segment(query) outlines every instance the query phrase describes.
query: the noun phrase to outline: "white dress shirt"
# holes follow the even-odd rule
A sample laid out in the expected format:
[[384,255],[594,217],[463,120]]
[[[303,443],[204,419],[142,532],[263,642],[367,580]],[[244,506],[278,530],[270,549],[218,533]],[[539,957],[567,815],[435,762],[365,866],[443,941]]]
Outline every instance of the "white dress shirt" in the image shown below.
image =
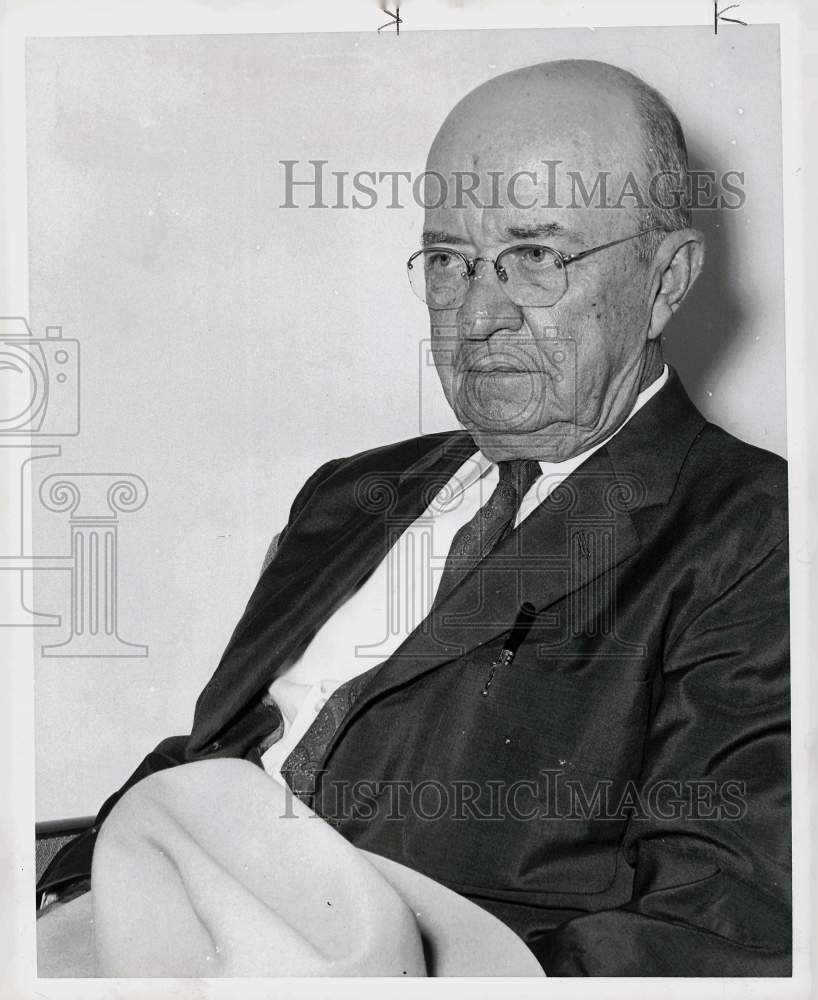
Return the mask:
[[[262,754],[262,764],[268,773],[283,783],[280,768],[294,747],[298,744],[333,691],[342,684],[390,657],[430,611],[454,534],[485,505],[500,480],[498,466],[479,451],[464,462],[422,513],[399,537],[370,577],[330,616],[298,658],[286,666],[268,689],[283,714],[284,730],[282,737]],[[610,437],[562,463],[539,462],[543,474],[525,494],[515,521],[515,528],[539,506],[561,482],[615,435]],[[667,383],[668,370],[666,365],[661,376],[640,393],[630,414],[615,434]]]

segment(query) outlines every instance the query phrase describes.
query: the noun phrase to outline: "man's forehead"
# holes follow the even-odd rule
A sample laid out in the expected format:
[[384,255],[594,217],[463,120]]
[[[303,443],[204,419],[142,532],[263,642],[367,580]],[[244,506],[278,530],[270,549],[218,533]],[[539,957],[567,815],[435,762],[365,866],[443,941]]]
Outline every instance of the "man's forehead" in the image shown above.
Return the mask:
[[497,243],[524,242],[546,242],[550,240],[580,242],[585,238],[585,227],[579,228],[566,221],[561,221],[546,213],[536,216],[531,212],[508,212],[488,210],[468,217],[463,211],[428,211],[422,237],[423,246],[438,245],[469,246],[484,242]]
[[521,242],[547,243],[554,240],[561,245],[583,242],[597,227],[596,214],[608,215],[606,211],[580,206],[573,208],[568,206],[554,207],[544,198],[538,197],[532,202],[528,200],[516,206],[506,200],[492,203],[487,199],[479,204],[454,204],[450,201],[444,205],[426,209],[422,239],[424,245],[438,244],[484,246]]
[[[580,131],[556,143],[527,138],[515,149],[512,139],[498,147],[496,137],[481,156],[471,157],[467,143],[453,156],[430,158],[423,190],[423,202],[426,209],[425,229],[472,241],[503,242],[530,239],[542,241],[552,236],[573,239],[606,234],[612,225],[610,203],[635,177],[641,186],[644,172],[641,155],[603,142],[595,143],[594,137]],[[634,197],[622,200],[621,207],[629,214],[635,209]],[[476,167],[451,165],[455,163],[467,164],[476,160]]]

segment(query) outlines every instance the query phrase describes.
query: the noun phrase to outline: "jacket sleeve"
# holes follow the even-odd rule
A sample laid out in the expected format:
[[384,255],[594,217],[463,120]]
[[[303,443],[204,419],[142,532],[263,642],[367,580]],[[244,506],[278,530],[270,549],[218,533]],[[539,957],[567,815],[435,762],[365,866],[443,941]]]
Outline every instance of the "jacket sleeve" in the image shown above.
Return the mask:
[[791,974],[789,684],[787,547],[782,542],[694,619],[666,653],[640,781],[641,799],[654,807],[632,813],[623,845],[623,860],[633,871],[633,894],[625,906],[574,917],[530,945],[549,976],[787,976]]
[[[173,736],[164,740],[148,755],[130,776],[122,787],[106,800],[96,817],[92,827],[68,843],[56,854],[37,883],[37,893],[58,891],[62,895],[76,889],[80,882],[90,878],[93,849],[99,828],[118,800],[126,791],[143,778],[157,771],[186,762],[186,747],[190,736]],[[293,501],[287,526],[274,537],[263,562],[262,573],[266,570],[289,526],[298,516],[317,486],[335,465],[335,460],[323,465],[310,476]]]
[[77,881],[90,878],[92,854],[98,830],[102,823],[118,800],[129,788],[148,775],[183,762],[187,736],[177,736],[165,739],[140,764],[121,788],[107,799],[96,816],[93,826],[65,845],[54,857],[37,884],[37,892],[51,892],[58,890],[62,896],[67,888],[73,886]]

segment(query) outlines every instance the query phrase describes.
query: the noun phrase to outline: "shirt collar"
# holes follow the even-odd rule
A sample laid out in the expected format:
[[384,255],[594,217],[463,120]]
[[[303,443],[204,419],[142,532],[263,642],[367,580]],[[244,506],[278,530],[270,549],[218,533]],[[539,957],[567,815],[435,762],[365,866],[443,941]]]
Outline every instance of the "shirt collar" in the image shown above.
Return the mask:
[[[539,462],[544,477],[565,477],[576,469],[594,453],[605,445],[618,434],[639,410],[664,387],[669,377],[668,365],[664,365],[661,375],[648,386],[639,393],[632,409],[626,418],[613,434],[584,451],[561,462]],[[435,497],[432,506],[448,507],[453,501],[486,475],[494,468],[495,464],[491,459],[478,450],[463,463],[443,489]]]
[[659,377],[646,388],[639,393],[632,409],[626,418],[613,433],[603,440],[582,452],[559,463],[539,462],[544,475],[565,475],[575,470],[596,451],[600,449],[615,437],[644,405],[661,390],[668,380],[669,372],[668,366],[664,365],[663,370]]

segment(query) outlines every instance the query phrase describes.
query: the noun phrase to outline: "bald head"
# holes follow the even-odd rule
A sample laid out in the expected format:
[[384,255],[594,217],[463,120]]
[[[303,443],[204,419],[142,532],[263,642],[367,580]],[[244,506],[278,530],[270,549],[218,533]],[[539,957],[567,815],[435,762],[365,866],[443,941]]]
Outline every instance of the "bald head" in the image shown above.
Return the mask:
[[[584,60],[564,60],[542,63],[512,71],[490,79],[473,90],[458,102],[446,118],[432,147],[432,157],[441,143],[445,147],[452,137],[482,141],[517,139],[547,135],[557,129],[591,130],[600,143],[614,144],[623,131],[634,134],[639,131],[635,94],[642,81],[625,71],[604,63]],[[634,122],[634,128],[628,129],[628,118]]]
[[[428,169],[445,177],[458,170],[489,178],[492,172],[506,180],[521,171],[537,172],[541,204],[544,184],[551,186],[544,199],[571,204],[583,190],[590,191],[603,173],[610,200],[615,201],[629,182],[632,189],[617,206],[630,213],[640,229],[658,227],[666,232],[690,226],[690,215],[686,193],[687,155],[684,136],[677,117],[661,95],[635,75],[608,63],[586,60],[562,60],[533,65],[492,78],[466,95],[450,112],[434,140],[428,157]],[[661,241],[661,231],[640,240],[637,246],[647,258]],[[554,191],[555,175],[544,170],[543,162],[560,162],[564,191]],[[517,192],[532,178],[528,176],[514,186]]]

